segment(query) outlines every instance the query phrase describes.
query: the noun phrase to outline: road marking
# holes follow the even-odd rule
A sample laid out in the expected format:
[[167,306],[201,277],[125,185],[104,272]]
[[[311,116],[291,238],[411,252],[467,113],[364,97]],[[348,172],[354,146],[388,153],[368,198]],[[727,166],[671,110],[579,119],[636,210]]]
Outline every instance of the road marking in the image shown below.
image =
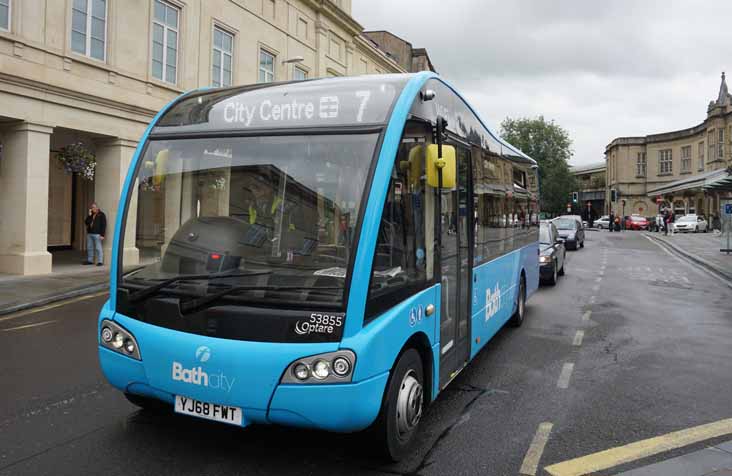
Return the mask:
[[599,283],[600,282],[602,281],[602,277],[598,277],[594,280]]
[[569,384],[570,379],[574,368],[574,363],[565,363],[560,374],[559,378],[557,382],[557,387],[561,389],[567,389]]
[[534,476],[537,471],[539,462],[543,453],[546,444],[553,426],[552,422],[542,422],[539,426],[528,449],[519,471],[520,475]]
[[10,328],[2,329],[0,329],[0,332],[7,332],[31,328],[42,326],[57,322],[56,320],[51,320],[49,321],[45,321],[37,323],[24,325]]
[[586,322],[589,321],[590,318],[592,314],[592,312],[593,311],[589,310],[585,312],[582,317],[582,321]]
[[600,287],[599,285],[594,285],[592,289],[595,292],[599,291]]
[[581,346],[583,339],[584,335],[584,331],[582,330],[578,330],[575,335],[574,339],[573,340],[573,346],[577,346],[577,347]]
[[0,322],[11,320],[47,310],[56,308],[82,301],[98,297],[109,293],[107,291],[100,292],[88,295],[82,296],[36,308],[18,312],[4,317],[0,317]]
[[631,462],[654,455],[732,433],[732,418],[722,420],[678,431],[602,451],[549,466],[544,468],[548,473],[554,476],[580,476],[604,470],[623,464]]
[[589,303],[592,305],[594,305],[596,301],[596,295],[595,297],[594,295],[590,297]]

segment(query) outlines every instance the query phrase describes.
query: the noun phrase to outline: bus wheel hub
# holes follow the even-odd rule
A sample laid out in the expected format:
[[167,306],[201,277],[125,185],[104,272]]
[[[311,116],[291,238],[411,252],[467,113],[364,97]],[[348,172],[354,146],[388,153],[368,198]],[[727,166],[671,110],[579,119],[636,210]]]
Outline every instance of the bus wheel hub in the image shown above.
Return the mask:
[[423,391],[422,386],[414,376],[414,371],[410,371],[404,377],[400,386],[397,402],[397,424],[400,437],[404,436],[411,432],[418,424],[421,418],[423,402]]

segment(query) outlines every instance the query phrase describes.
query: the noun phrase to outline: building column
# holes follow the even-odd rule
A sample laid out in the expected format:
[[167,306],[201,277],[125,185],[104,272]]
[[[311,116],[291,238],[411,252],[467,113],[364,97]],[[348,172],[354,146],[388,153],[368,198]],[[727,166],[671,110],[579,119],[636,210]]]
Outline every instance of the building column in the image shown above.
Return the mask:
[[50,136],[54,129],[45,125],[24,122],[6,129],[4,136],[3,149],[0,163],[0,272],[25,275],[50,273],[52,269],[52,256],[47,250],[48,208]]
[[346,75],[351,76],[358,74],[355,67],[354,60],[355,46],[353,42],[347,42],[345,46],[346,64]]
[[[107,226],[103,246],[105,263],[109,265],[112,255],[112,248],[119,201],[128,170],[138,142],[119,139],[97,143],[97,161],[94,180],[95,190],[95,202],[105,214],[107,219]],[[124,265],[132,265],[139,263],[139,251],[136,246],[137,193],[138,185],[136,183],[129,203],[124,238],[124,243],[122,251]]]
[[328,32],[327,26],[321,19],[315,22],[316,46],[317,53],[316,58],[316,77],[322,78],[327,76],[327,62],[326,55],[329,49]]

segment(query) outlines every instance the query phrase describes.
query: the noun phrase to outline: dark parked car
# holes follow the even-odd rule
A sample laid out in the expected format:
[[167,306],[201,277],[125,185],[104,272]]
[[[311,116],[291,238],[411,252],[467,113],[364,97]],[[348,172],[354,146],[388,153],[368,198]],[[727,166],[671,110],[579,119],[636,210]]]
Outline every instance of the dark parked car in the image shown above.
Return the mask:
[[571,216],[561,216],[553,220],[553,222],[557,229],[559,236],[563,239],[566,250],[576,250],[584,247],[585,233],[581,221]]
[[541,281],[552,285],[556,284],[559,275],[564,275],[565,271],[565,264],[566,252],[565,247],[559,236],[558,232],[555,226],[552,222],[542,222],[540,226],[540,277]]

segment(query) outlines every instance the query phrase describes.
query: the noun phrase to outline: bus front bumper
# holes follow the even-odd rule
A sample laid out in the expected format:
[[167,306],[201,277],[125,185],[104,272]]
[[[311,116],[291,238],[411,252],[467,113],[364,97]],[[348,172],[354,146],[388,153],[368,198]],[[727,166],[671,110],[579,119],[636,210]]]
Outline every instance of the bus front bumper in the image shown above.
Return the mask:
[[[279,384],[275,387],[267,408],[256,408],[249,405],[245,396],[240,399],[232,394],[225,402],[210,398],[201,398],[202,401],[224,404],[242,408],[242,426],[253,424],[276,424],[338,432],[355,432],[365,429],[374,422],[379,413],[389,374],[386,372],[358,382],[339,384]],[[146,372],[144,361],[138,361],[99,346],[99,357],[101,367],[110,384],[123,392],[156,399],[168,403],[173,407],[175,400],[175,390],[150,385]]]

